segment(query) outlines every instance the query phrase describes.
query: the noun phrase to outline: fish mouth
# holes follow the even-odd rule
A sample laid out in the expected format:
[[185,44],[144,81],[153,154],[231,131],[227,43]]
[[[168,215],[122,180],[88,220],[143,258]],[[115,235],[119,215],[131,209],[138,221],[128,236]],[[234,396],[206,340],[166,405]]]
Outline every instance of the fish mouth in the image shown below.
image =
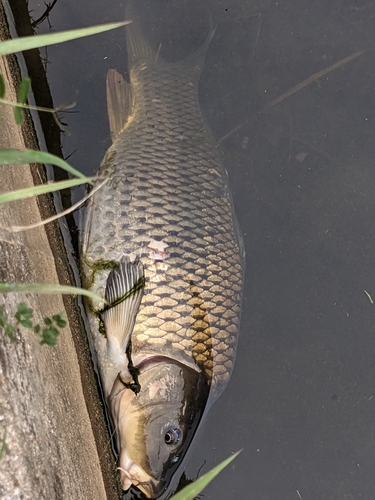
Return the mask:
[[139,466],[128,457],[126,451],[122,451],[120,459],[120,465],[116,468],[120,473],[120,479],[123,491],[127,491],[132,485],[142,491],[147,498],[156,498],[162,488],[163,485],[152,478]]
[[130,472],[120,467],[116,468],[120,473],[120,477],[122,488],[125,492],[132,486],[134,486],[140,490],[141,490],[144,495],[148,498],[153,498],[153,490],[150,483],[142,483],[137,480]]

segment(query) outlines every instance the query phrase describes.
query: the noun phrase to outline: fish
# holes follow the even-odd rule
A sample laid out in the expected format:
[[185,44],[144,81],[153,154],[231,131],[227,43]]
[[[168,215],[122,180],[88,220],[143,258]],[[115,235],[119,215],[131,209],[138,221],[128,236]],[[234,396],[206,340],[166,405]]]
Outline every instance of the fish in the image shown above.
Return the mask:
[[211,20],[203,43],[195,52],[177,61],[163,58],[163,51],[152,45],[142,27],[142,17],[129,0],[126,13],[134,22],[125,28],[130,82],[115,70],[109,70],[106,83],[108,113],[112,143],[102,162],[97,176],[108,180],[90,199],[84,213],[81,234],[81,270],[83,286],[100,296],[102,300],[87,299],[85,303],[90,335],[98,366],[104,396],[115,435],[121,484],[125,492],[132,486],[141,490],[147,498],[158,498],[165,492],[191,444],[203,416],[227,386],[233,370],[239,331],[244,273],[244,249],[220,152],[200,109],[198,87],[206,51],[214,32]]

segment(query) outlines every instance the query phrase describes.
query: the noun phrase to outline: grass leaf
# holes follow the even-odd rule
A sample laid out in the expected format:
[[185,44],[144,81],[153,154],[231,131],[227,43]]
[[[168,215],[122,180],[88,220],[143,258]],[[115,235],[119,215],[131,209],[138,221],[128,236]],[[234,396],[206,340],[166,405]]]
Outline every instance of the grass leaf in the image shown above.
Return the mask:
[[82,184],[89,183],[95,178],[91,177],[85,177],[87,178],[73,179],[64,181],[54,182],[48,184],[44,184],[6,193],[0,194],[0,204],[4,203],[18,200],[31,197],[38,195],[56,191],[77,186]]
[[83,28],[55,33],[24,37],[12,40],[8,40],[0,43],[0,56],[50,45],[68,41],[100,33],[124,26],[132,21],[125,21],[123,22],[113,23],[95,26],[93,27]]
[[187,486],[171,498],[171,500],[193,500],[224,468],[235,459],[242,450],[241,450],[236,453],[228,458],[208,472],[202,476],[193,483]]
[[70,286],[54,284],[37,284],[33,283],[27,284],[16,284],[0,283],[0,293],[26,293],[49,294],[77,294],[86,296],[94,300],[98,301],[105,302],[102,297],[88,290],[81,288]]
[[85,178],[85,175],[72,167],[62,159],[50,153],[27,149],[21,151],[13,149],[0,149],[0,164],[5,165],[31,163],[39,163],[56,165],[72,174],[80,178]]
[[0,75],[0,98],[4,98],[5,94],[5,84],[4,79],[2,75]]
[[25,104],[26,101],[30,90],[31,84],[31,82],[29,78],[23,78],[20,83],[17,94],[17,102],[20,103]]

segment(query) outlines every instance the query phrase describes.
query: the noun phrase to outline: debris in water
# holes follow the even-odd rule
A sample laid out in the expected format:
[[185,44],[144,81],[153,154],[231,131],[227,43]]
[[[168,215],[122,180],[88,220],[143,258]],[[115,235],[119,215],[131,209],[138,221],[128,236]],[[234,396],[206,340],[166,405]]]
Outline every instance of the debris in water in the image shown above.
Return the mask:
[[169,256],[169,252],[166,251],[166,248],[168,248],[168,246],[165,242],[152,239],[151,238],[150,244],[149,242],[148,248],[154,250],[154,256],[153,256],[155,260],[159,260],[161,261],[166,260]]

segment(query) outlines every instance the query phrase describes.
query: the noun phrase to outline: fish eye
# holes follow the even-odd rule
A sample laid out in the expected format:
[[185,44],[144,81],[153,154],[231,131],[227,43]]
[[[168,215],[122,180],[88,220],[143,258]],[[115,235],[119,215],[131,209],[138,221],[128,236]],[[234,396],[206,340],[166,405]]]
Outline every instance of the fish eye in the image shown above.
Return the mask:
[[165,434],[164,439],[166,444],[169,445],[176,445],[180,442],[182,437],[182,433],[180,429],[176,428],[170,428]]

